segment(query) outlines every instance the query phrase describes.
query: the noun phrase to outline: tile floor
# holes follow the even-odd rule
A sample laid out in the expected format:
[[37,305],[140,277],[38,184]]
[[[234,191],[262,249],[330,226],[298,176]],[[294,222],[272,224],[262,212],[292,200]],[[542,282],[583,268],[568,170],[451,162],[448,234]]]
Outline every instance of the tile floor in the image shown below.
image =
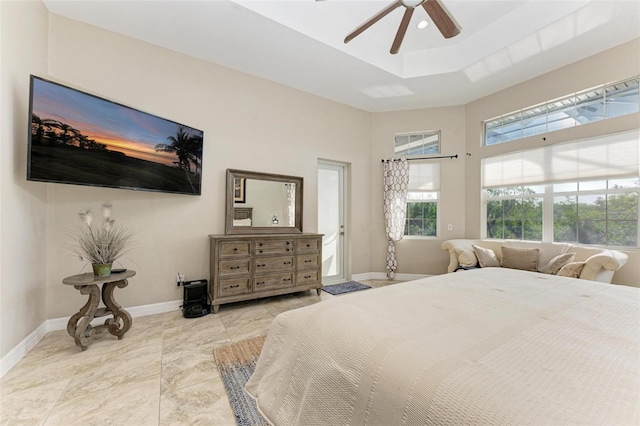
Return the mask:
[[[221,306],[219,313],[186,320],[179,311],[134,318],[132,327],[121,341],[105,332],[98,336],[86,351],[82,352],[65,330],[50,332],[13,368],[0,381],[0,425],[118,425],[234,425],[235,421],[213,358],[214,346],[265,334],[276,314],[336,297],[324,292],[318,297],[315,290],[307,292]],[[362,282],[375,288],[399,282],[383,280],[367,280]]]

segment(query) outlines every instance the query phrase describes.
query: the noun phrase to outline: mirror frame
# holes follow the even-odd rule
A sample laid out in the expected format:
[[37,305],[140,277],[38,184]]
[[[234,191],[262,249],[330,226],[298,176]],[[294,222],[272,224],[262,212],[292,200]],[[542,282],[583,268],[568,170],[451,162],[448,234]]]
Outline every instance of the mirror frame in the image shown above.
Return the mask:
[[[281,234],[302,233],[303,201],[303,178],[301,177],[230,169],[226,170],[226,206],[225,229],[225,234]],[[233,226],[234,208],[234,179],[240,178],[261,180],[288,183],[293,183],[296,185],[295,198],[295,227],[273,226],[261,227]]]

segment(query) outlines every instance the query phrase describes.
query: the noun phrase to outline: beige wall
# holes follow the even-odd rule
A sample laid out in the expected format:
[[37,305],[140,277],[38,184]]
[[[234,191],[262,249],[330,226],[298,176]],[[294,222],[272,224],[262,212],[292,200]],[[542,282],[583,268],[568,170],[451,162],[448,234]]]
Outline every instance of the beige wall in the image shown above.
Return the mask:
[[90,206],[97,212],[103,199],[113,201],[115,219],[132,228],[137,237],[137,249],[122,262],[123,266],[137,271],[128,288],[118,292],[117,299],[124,306],[137,306],[182,299],[181,289],[175,285],[175,273],[181,271],[189,279],[207,278],[209,265],[208,234],[224,233],[225,169],[230,168],[299,176],[304,177],[304,231],[315,232],[317,225],[316,165],[319,157],[350,163],[354,186],[364,189],[354,204],[352,214],[362,220],[353,230],[353,271],[365,272],[370,269],[370,243],[367,231],[370,227],[369,198],[371,114],[286,87],[58,16],[51,14],[49,37],[50,49],[49,74],[51,78],[204,131],[203,188],[201,197],[49,184],[39,184],[47,186],[49,237],[47,252],[49,271],[47,278],[47,318],[66,317],[81,305],[85,297],[60,282],[64,277],[81,272],[83,264],[65,250],[67,232],[77,223],[77,212]]
[[[371,156],[373,191],[371,200],[372,220],[372,263],[374,272],[385,272],[387,245],[384,229],[384,222],[382,186],[382,169],[381,158],[393,158],[393,147],[394,135],[399,133],[441,130],[441,155],[458,155],[457,159],[430,160],[429,162],[439,161],[441,169],[441,190],[439,204],[440,230],[437,238],[415,238],[407,237],[396,243],[396,253],[398,264],[398,273],[417,274],[438,274],[447,272],[448,256],[439,246],[445,239],[465,237],[465,187],[464,172],[467,159],[465,153],[465,135],[464,128],[465,112],[463,106],[452,107],[431,108],[407,111],[379,113],[373,114],[372,158]],[[447,231],[447,224],[453,225],[453,231]]]
[[[632,129],[640,127],[640,113],[601,121],[564,130],[489,147],[481,147],[482,121],[521,108],[566,95],[573,92],[605,83],[613,82],[640,75],[640,40],[636,40],[615,48],[491,95],[466,105],[466,151],[472,154],[467,163],[466,178],[467,197],[466,210],[466,222],[467,238],[477,238],[481,236],[480,211],[480,161],[484,157],[546,145],[574,140]],[[640,250],[624,250],[629,256],[629,262],[614,275],[613,283],[640,286]]]
[[[482,121],[518,109],[607,82],[614,82],[640,74],[640,39],[631,42],[460,107],[440,108],[373,114],[372,165],[372,179],[374,190],[372,197],[373,228],[372,270],[378,272],[385,271],[386,259],[381,190],[375,188],[383,180],[380,159],[392,156],[393,134],[411,131],[442,130],[442,155],[459,154],[458,160],[441,160],[442,186],[440,205],[440,231],[438,239],[404,239],[397,243],[398,273],[431,274],[446,272],[448,257],[440,248],[441,241],[451,238],[480,238],[480,161],[484,157],[506,152],[626,130],[640,127],[640,114],[611,119],[553,133],[538,137],[534,137],[490,147],[481,147]],[[624,250],[629,256],[629,263],[614,275],[614,283],[640,286],[640,250]],[[453,232],[446,231],[448,223],[453,224]]]
[[45,227],[46,189],[26,181],[26,147],[28,123],[29,73],[45,73],[47,68],[47,50],[48,12],[40,2],[1,2],[0,4],[0,79],[0,139],[1,143],[0,156],[0,356],[4,356],[28,335],[42,325],[47,318],[46,301],[47,296],[43,284],[48,275],[45,249],[48,235]]
[[[446,272],[447,256],[439,247],[444,239],[479,236],[479,164],[481,156],[538,145],[538,140],[526,140],[492,148],[480,149],[480,123],[484,119],[566,93],[640,73],[639,40],[464,106],[371,114],[279,85],[48,13],[40,2],[0,2],[1,36],[1,84],[0,255],[0,355],[4,356],[47,319],[66,317],[77,310],[87,298],[60,282],[66,276],[89,270],[69,252],[67,233],[77,224],[77,212],[89,207],[97,212],[102,201],[112,200],[116,219],[130,227],[137,235],[137,248],[122,264],[139,272],[126,289],[118,290],[117,300],[126,308],[181,299],[181,290],[175,286],[174,273],[181,271],[190,279],[208,277],[208,234],[224,232],[225,169],[233,168],[305,177],[304,231],[315,232],[317,219],[316,168],[318,158],[348,163],[350,178],[350,244],[348,269],[351,273],[384,272],[386,247],[383,224],[380,159],[391,157],[393,135],[403,131],[442,130],[442,155],[459,155],[458,159],[442,160],[441,227],[438,239],[406,239],[398,243],[399,273],[434,274]],[[203,190],[201,197],[26,182],[28,79],[30,73],[65,83],[153,114],[198,128],[205,131]],[[552,134],[546,142],[550,143],[640,126],[637,115],[610,120]],[[633,250],[629,264],[614,277],[615,282],[632,284],[640,282],[640,252]],[[453,224],[453,231],[446,231],[446,224]]]

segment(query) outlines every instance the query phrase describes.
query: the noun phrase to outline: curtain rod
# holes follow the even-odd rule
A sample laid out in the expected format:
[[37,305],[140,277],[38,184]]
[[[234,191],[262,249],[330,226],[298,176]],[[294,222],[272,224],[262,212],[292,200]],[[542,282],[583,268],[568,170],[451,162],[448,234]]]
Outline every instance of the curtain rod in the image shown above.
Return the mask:
[[[444,156],[438,156],[411,158],[407,158],[408,161],[417,160],[441,159],[446,158],[451,159],[455,158],[459,158],[458,157],[457,153],[456,155]],[[393,158],[391,159],[382,159],[381,162],[396,161],[400,161],[402,160],[397,158]]]

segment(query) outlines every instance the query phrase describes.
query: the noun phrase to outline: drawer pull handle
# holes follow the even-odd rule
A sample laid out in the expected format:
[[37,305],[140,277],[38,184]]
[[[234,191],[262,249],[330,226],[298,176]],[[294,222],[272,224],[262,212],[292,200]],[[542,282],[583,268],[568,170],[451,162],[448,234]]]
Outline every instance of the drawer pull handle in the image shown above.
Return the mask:
[[262,282],[257,282],[257,285],[263,285],[267,282],[264,281],[260,281]]
[[309,259],[304,261],[306,262],[304,263],[308,263],[313,261]]
[[288,248],[285,250],[288,252],[291,250]]
[[305,245],[308,247],[311,247],[311,245],[309,244]]
[[233,248],[233,251],[238,251],[238,248]]
[[306,279],[311,278],[311,275],[305,275],[304,278]]
[[285,265],[288,265],[292,263],[291,261],[287,261],[282,263]]
[[238,288],[240,287],[239,283],[238,285],[233,285],[228,287],[229,289]]
[[286,245],[290,245],[292,243],[288,241],[287,240]]
[[263,243],[259,243],[259,246],[262,247],[263,245]]
[[286,282],[291,281],[291,278],[283,278],[283,281]]
[[233,270],[236,269],[240,269],[240,266],[232,266],[229,268]]
[[267,265],[265,264],[260,264],[256,265],[256,267],[264,267]]
[[259,253],[263,253],[263,250],[259,250]]

